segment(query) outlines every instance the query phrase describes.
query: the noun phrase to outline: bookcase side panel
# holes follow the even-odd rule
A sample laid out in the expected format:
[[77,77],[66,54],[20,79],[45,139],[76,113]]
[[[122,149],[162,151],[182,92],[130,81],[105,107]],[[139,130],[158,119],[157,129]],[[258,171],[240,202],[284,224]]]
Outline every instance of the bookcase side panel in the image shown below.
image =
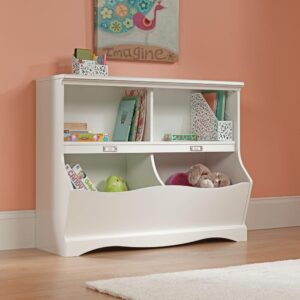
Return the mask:
[[63,97],[64,93],[62,81],[58,79],[37,82],[37,94],[36,117],[37,123],[36,144],[37,149],[36,153],[37,157],[36,166],[36,243],[38,248],[52,252],[61,254],[65,252],[64,235],[68,205],[68,192],[66,188],[66,183],[64,171],[63,152]]
[[[233,125],[233,139],[236,143],[237,146],[239,144],[240,134],[240,117],[239,106],[240,92],[238,91],[227,91],[226,96],[225,118],[225,120],[230,121],[232,121]],[[236,148],[239,149],[239,147]]]

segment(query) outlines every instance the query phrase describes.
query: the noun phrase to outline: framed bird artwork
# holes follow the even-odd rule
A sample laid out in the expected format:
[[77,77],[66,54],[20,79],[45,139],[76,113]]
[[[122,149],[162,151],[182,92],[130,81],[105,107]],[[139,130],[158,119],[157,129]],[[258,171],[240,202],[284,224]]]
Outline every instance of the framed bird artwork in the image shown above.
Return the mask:
[[95,0],[95,51],[97,55],[102,55],[105,53],[108,60],[143,61],[153,62],[174,63],[178,61],[179,51],[178,39],[179,25],[179,0]]

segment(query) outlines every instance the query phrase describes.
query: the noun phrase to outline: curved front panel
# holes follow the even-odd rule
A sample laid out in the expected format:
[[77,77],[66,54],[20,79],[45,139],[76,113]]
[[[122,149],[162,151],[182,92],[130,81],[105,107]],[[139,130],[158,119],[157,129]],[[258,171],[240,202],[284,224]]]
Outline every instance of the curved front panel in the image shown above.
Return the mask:
[[[66,231],[66,241],[77,242],[90,240],[97,241],[97,247],[116,246],[125,245],[121,241],[126,235],[126,246],[136,246],[135,237],[149,235],[158,237],[160,245],[172,245],[171,241],[165,242],[161,240],[166,232],[183,231],[191,232],[203,228],[242,226],[243,222],[242,218],[245,208],[250,185],[246,183],[240,183],[229,187],[214,189],[202,189],[178,186],[151,187],[127,192],[115,193],[109,193],[78,191],[70,192],[69,210]],[[154,239],[148,246],[157,246],[158,242]],[[87,251],[93,249],[93,243],[90,243]]]

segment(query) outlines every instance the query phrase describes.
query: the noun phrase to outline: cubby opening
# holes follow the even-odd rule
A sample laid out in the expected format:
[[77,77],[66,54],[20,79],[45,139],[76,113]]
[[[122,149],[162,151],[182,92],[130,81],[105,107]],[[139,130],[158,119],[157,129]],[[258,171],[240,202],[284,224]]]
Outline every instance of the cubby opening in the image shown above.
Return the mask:
[[154,141],[163,141],[164,135],[169,133],[176,134],[191,134],[190,107],[190,96],[192,92],[190,90],[162,89],[154,89],[154,93],[153,96],[154,100],[153,107],[153,135]]
[[[72,85],[66,85],[64,88],[64,123],[71,123],[75,122],[82,123],[87,123],[88,129],[94,133],[106,133],[112,138],[120,101],[125,94],[125,90],[139,89],[141,88],[127,87],[92,86]],[[150,141],[150,108],[149,91],[147,91],[147,96],[146,119],[143,141]]]
[[[173,89],[154,89],[153,92],[153,135],[154,141],[164,141],[164,134],[191,134],[191,107],[190,103],[192,93],[205,92],[205,90]],[[235,91],[226,91],[225,121],[233,121],[233,130],[236,123],[238,115],[237,100],[238,102],[238,93]],[[236,134],[234,134],[233,140],[236,140]]]
[[162,183],[156,173],[153,161],[153,156],[146,154],[65,154],[65,163],[70,165],[71,167],[79,163],[83,170],[97,188],[98,192],[103,192],[106,179],[110,176],[122,176],[126,181],[129,191],[154,186],[160,186]]
[[230,177],[231,185],[237,184],[243,182],[248,182],[247,175],[241,167],[238,157],[236,153],[227,153],[218,152],[214,153],[194,153],[184,154],[180,153],[164,154],[166,153],[159,154],[155,154],[154,157],[156,169],[161,181],[165,183],[170,176],[177,173],[184,173],[188,171],[190,167],[194,165],[199,163],[203,164],[209,168],[213,172],[221,172],[226,174]]

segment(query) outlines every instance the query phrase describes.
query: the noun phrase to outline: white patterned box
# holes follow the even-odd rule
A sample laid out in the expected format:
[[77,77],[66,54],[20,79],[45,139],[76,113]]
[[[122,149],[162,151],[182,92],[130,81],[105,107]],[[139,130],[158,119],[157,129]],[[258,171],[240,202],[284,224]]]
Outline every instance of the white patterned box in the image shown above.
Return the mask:
[[210,108],[208,104],[205,99],[201,93],[195,93],[191,95],[191,132],[197,135],[198,140],[208,141],[213,140],[217,140],[218,138],[217,131],[218,133],[218,121],[214,113]]
[[191,132],[197,135],[198,140],[207,141],[228,141],[233,139],[233,121],[218,121],[214,113],[201,93],[195,93],[191,95]]
[[108,76],[108,65],[101,65],[96,62],[97,61],[89,60],[82,60],[78,59],[73,56],[72,59],[72,73],[75,74],[90,76]]
[[233,122],[231,121],[218,121],[218,140],[221,141],[229,141],[233,140]]

